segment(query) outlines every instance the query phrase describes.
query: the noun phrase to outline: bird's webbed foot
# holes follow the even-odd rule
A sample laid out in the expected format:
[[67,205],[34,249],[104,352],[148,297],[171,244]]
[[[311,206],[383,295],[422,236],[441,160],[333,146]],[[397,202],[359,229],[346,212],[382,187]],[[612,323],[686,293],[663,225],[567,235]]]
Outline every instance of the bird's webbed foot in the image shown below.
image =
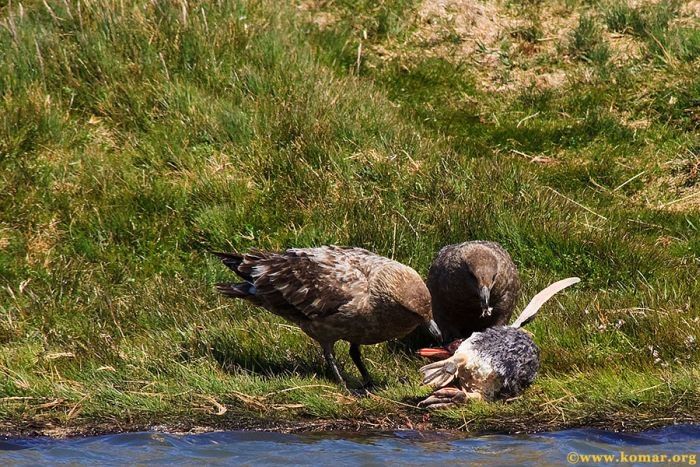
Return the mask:
[[482,399],[481,394],[476,392],[467,392],[457,387],[450,386],[442,388],[434,392],[427,398],[419,403],[419,407],[434,409],[453,407],[460,404],[463,404],[472,399]]

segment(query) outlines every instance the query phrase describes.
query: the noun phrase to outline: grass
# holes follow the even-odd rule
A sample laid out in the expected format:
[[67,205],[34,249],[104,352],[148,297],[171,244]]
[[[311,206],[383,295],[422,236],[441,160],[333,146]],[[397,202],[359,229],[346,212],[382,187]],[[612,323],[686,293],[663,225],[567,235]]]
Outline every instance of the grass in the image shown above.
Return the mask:
[[[293,3],[257,2],[97,2],[0,2],[0,335],[0,428],[9,433],[53,430],[115,430],[154,425],[289,428],[411,426],[513,431],[588,425],[636,429],[700,417],[700,308],[699,126],[698,29],[680,5],[632,7],[569,1],[561,4],[497,4],[513,20],[496,39],[464,53],[471,38],[447,24],[447,33],[426,41],[418,1]],[[428,413],[413,406],[428,390],[419,386],[419,361],[400,345],[391,343],[365,348],[369,369],[381,383],[375,397],[349,398],[331,382],[318,347],[300,331],[264,311],[218,297],[211,285],[231,276],[207,251],[334,244],[359,245],[404,262],[425,274],[435,252],[445,244],[480,238],[501,241],[518,263],[525,288],[521,308],[534,293],[555,279],[578,274],[584,282],[561,296],[530,327],[542,351],[542,371],[534,386],[516,401]],[[562,40],[553,40],[546,20],[533,25],[534,6],[565,21]],[[336,349],[353,385],[360,383],[343,344]],[[628,40],[637,53],[619,54],[619,41]],[[541,83],[538,76],[564,74],[562,82]]]
[[609,58],[610,54],[609,50],[602,37],[600,29],[595,20],[591,17],[586,15],[581,15],[577,27],[572,31],[569,46],[569,52],[572,56],[597,63],[605,63]]

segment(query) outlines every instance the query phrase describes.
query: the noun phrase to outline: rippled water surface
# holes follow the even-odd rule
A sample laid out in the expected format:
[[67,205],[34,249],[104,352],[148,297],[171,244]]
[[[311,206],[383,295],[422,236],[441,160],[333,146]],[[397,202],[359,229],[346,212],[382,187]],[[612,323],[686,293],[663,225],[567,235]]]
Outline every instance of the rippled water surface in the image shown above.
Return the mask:
[[[700,450],[700,426],[684,425],[634,434],[605,432],[601,430],[581,429],[534,435],[511,436],[501,435],[466,437],[447,432],[428,432],[406,431],[357,434],[349,433],[285,434],[259,432],[220,432],[184,435],[149,432],[121,434],[59,440],[44,438],[24,439],[0,438],[0,465],[34,465],[38,463],[65,464],[186,464],[269,464],[344,465],[351,464],[376,465],[391,462],[413,465],[453,462],[496,465],[544,465],[573,463],[586,464],[582,456],[608,454],[616,457],[610,463],[616,464],[628,462],[632,465],[655,465],[638,456],[686,456],[676,458],[679,465],[696,465]],[[599,465],[606,461],[590,459],[591,463]]]

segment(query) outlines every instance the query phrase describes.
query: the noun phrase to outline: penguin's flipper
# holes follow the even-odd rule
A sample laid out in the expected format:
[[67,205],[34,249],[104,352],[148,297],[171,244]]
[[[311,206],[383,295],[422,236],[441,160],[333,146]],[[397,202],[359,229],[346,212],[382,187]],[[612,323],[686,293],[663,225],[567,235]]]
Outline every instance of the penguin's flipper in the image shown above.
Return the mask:
[[535,315],[544,304],[553,296],[560,291],[576,283],[580,282],[580,278],[576,277],[566,278],[550,285],[538,293],[533,298],[520,315],[512,325],[510,326],[518,329],[533,319]]

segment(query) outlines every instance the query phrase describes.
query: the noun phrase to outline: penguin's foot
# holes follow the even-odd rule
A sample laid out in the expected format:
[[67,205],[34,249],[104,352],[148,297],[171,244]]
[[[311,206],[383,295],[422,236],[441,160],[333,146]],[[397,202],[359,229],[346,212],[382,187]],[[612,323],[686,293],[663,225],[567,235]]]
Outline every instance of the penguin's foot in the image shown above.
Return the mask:
[[446,408],[465,403],[473,399],[482,400],[483,396],[477,392],[466,392],[459,388],[455,387],[445,387],[436,391],[427,398],[418,404],[421,407],[432,409]]

